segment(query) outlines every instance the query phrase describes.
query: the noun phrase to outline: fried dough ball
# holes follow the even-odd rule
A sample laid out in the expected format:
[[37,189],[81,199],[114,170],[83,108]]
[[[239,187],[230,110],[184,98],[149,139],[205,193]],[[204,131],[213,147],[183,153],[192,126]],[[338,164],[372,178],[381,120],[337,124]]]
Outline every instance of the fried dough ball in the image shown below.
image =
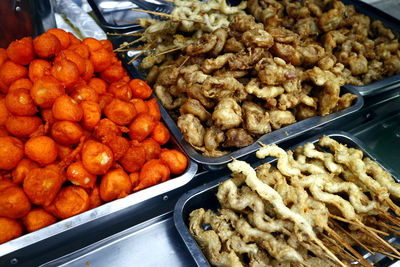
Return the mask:
[[58,121],[53,124],[53,125],[51,129],[51,134],[57,143],[59,143],[63,145],[70,145],[77,144],[82,136],[83,136],[84,132],[82,128],[78,123],[69,121]]
[[53,115],[55,119],[60,120],[64,120],[69,121],[78,122],[82,119],[83,115],[83,110],[82,108],[77,101],[76,101],[71,97],[67,95],[62,95],[57,98],[54,102],[52,108]]
[[31,170],[39,167],[39,165],[35,162],[32,160],[27,158],[23,158],[18,164],[12,171],[12,181],[16,184],[22,184],[24,180],[27,175]]
[[144,100],[137,98],[133,98],[135,99],[131,99],[130,102],[131,103],[135,106],[135,111],[136,109],[137,114],[144,113],[148,113],[148,107]]
[[82,100],[81,105],[83,112],[82,125],[85,129],[90,131],[94,129],[94,128],[99,122],[101,118],[101,109],[100,105],[96,102],[92,101],[83,101]]
[[125,74],[125,70],[124,69],[121,65],[121,63],[117,64],[114,64],[105,69],[104,71],[100,73],[100,77],[104,80],[110,83],[116,82],[122,79],[122,78]]
[[107,105],[104,109],[104,113],[108,119],[119,125],[127,125],[133,120],[136,115],[136,111],[134,105],[128,102],[123,101],[116,98],[114,99],[113,99],[111,103]]
[[73,163],[68,167],[66,175],[68,180],[75,185],[81,186],[83,188],[93,188],[94,184],[95,184],[97,179],[96,175],[94,175],[88,172],[84,167],[82,161],[78,161]]
[[168,166],[172,174],[178,175],[182,173],[183,173],[187,166],[187,161],[188,163],[187,157],[181,152],[175,149],[170,149],[172,150],[163,150],[160,155],[160,159],[165,162]]
[[82,41],[76,37],[73,33],[69,32],[66,33],[68,34],[70,41],[70,46],[79,45],[83,42]]
[[58,80],[51,76],[44,76],[33,82],[33,86],[30,92],[32,98],[35,104],[42,108],[50,108],[53,104],[56,98],[60,96],[65,94],[65,90],[61,83]]
[[129,101],[132,97],[132,91],[130,86],[126,82],[122,81],[118,81],[110,84],[107,90],[108,92],[112,94],[117,98],[125,101]]
[[81,43],[73,44],[67,49],[73,51],[82,57],[82,58],[87,59],[88,59],[90,54],[89,49],[85,44],[82,44],[80,40],[78,41]]
[[130,142],[125,138],[121,136],[115,136],[108,140],[106,141],[106,145],[108,145],[111,149],[113,151],[114,161],[118,161],[121,157],[125,155],[126,152],[130,146]]
[[102,48],[102,45],[100,41],[94,38],[88,37],[89,38],[85,38],[82,42],[89,48],[90,52],[93,52],[98,50]]
[[21,218],[29,212],[31,208],[31,204],[28,199],[21,187],[8,180],[2,179],[4,180],[0,180],[0,216],[9,218],[14,219]]
[[100,190],[98,185],[96,183],[93,188],[93,189],[90,190],[89,195],[89,209],[92,209],[97,207],[103,204],[103,202],[100,196]]
[[150,97],[152,93],[152,91],[149,85],[143,81],[139,79],[133,79],[129,82],[129,86],[131,87],[133,95],[135,98],[146,99]]
[[79,76],[79,73],[77,65],[71,61],[67,59],[61,59],[58,61],[54,62],[51,72],[52,76],[56,78],[59,81],[66,87],[69,88],[73,86],[78,80]]
[[25,156],[33,160],[41,165],[46,165],[51,163],[56,160],[58,151],[54,140],[47,136],[36,136],[38,137],[33,137],[28,140],[25,144]]
[[148,161],[151,159],[154,159],[159,158],[161,152],[161,148],[159,143],[156,142],[153,138],[149,137],[142,142],[141,145],[145,150],[145,160]]
[[100,187],[100,195],[102,200],[106,202],[114,200],[118,198],[122,198],[126,196],[130,193],[132,189],[132,185],[129,177],[127,173],[122,169],[113,169],[103,176],[101,180]]
[[153,120],[159,121],[161,119],[161,115],[160,111],[159,106],[156,99],[154,98],[151,99],[145,102],[148,108],[148,113],[155,119]]
[[0,217],[0,244],[4,243],[8,241],[16,238],[21,236],[23,232],[23,227],[20,222],[16,220],[3,217]]
[[6,128],[8,132],[17,137],[28,137],[36,131],[38,130],[38,129],[42,124],[42,122],[40,118],[36,116],[30,117],[32,116],[9,116],[6,122]]
[[71,94],[72,99],[73,98],[79,103],[82,101],[88,101],[99,102],[99,96],[95,90],[89,86],[85,85],[80,85],[75,88]]
[[139,171],[145,162],[146,155],[146,151],[144,147],[137,142],[132,142],[130,146],[119,162],[124,168],[127,172],[135,172]]
[[91,173],[97,175],[103,175],[109,170],[112,165],[113,161],[113,155],[112,151],[108,146],[98,142],[92,140],[88,140],[84,145],[82,152],[82,161],[85,168],[87,170]]
[[164,162],[159,159],[153,159],[151,160],[146,162],[143,166],[140,171],[139,178],[140,181],[138,186],[137,186],[132,190],[135,192],[139,190],[140,190],[167,180],[170,178],[170,171],[168,167]]
[[54,62],[58,62],[62,59],[66,59],[74,63],[75,63],[76,66],[78,70],[79,75],[81,75],[85,72],[86,68],[86,66],[85,59],[75,52],[73,50],[67,49],[68,50],[63,50],[55,57]]
[[87,81],[91,79],[93,77],[94,73],[94,68],[93,64],[89,59],[85,59],[85,70],[82,74],[81,76],[83,80]]
[[137,140],[140,142],[142,141],[150,135],[154,128],[156,124],[156,122],[153,117],[150,114],[146,113],[142,113],[137,116],[129,126],[129,135],[132,140]]
[[111,138],[117,135],[117,136],[121,136],[121,131],[115,123],[110,120],[106,118],[102,119],[101,119],[99,123],[95,126],[94,134],[95,138],[103,142],[107,141]]
[[7,60],[0,68],[0,78],[1,82],[6,86],[1,88],[0,88],[2,92],[7,93],[8,89],[8,85],[9,86],[15,81],[22,78],[26,78],[28,75],[28,69],[22,65],[14,63],[13,61]]
[[35,53],[41,58],[47,59],[50,58],[54,57],[55,55],[61,51],[61,44],[58,38],[54,35],[50,33],[47,32],[40,35],[33,40],[33,45]]
[[110,103],[111,103],[114,98],[114,96],[113,95],[109,93],[105,93],[105,94],[99,96],[99,104],[102,110],[103,111],[106,106]]
[[88,210],[90,202],[89,201],[89,196],[86,191],[82,188],[78,186],[68,186],[61,189],[50,206],[46,207],[46,210],[53,214],[56,217],[60,219],[65,219],[79,214]]
[[29,77],[33,82],[46,75],[50,75],[51,73],[51,63],[45,60],[41,59],[34,59],[29,65],[29,70],[28,75]]
[[107,51],[112,52],[114,49],[112,44],[111,41],[110,41],[106,39],[102,40],[100,40],[100,42],[103,48],[105,48]]
[[108,68],[112,63],[112,54],[105,49],[103,48],[101,48],[94,51],[95,52],[91,51],[90,55],[90,59],[93,64],[95,73],[96,72],[102,72]]
[[25,193],[33,204],[47,206],[53,201],[61,187],[64,182],[60,174],[56,171],[49,168],[35,168],[29,172],[25,179],[23,183],[23,189]]
[[70,38],[67,32],[66,32],[62,29],[57,28],[53,28],[48,30],[47,29],[47,33],[54,34],[52,35],[56,36],[59,41],[60,41],[61,49],[65,49],[69,47],[71,42]]
[[34,58],[35,57],[33,49],[33,46],[32,37],[25,37],[19,40],[16,40],[10,43],[6,51],[7,51],[7,56],[14,62],[18,64],[25,65],[29,64]]
[[38,111],[38,110],[31,97],[30,94],[29,90],[20,88],[21,89],[15,89],[11,91],[9,91],[5,99],[7,108],[13,115],[28,116],[35,115]]
[[22,88],[23,89],[27,89],[28,91],[32,88],[33,84],[28,78],[22,78],[13,82],[9,87],[9,92],[13,91],[13,90]]
[[1,126],[5,125],[8,117],[9,116],[9,112],[6,106],[5,99],[6,98],[0,98],[0,124]]
[[138,185],[140,181],[139,178],[139,172],[133,172],[129,174],[129,177],[131,181],[132,185],[133,189],[134,188]]
[[24,146],[22,142],[18,139],[14,137],[8,136],[4,136],[6,137],[0,137],[0,169],[6,170],[10,170],[17,166],[18,162],[23,158],[24,152]]
[[99,95],[106,93],[108,85],[105,81],[99,78],[95,77],[92,77],[88,82],[88,86],[89,86],[95,90]]
[[157,123],[151,135],[151,137],[161,145],[163,145],[169,141],[170,135],[169,131],[162,122],[157,122]]
[[40,229],[55,223],[57,220],[55,217],[42,208],[35,208],[30,211],[26,216],[22,218],[22,221],[24,225],[28,232],[32,232]]

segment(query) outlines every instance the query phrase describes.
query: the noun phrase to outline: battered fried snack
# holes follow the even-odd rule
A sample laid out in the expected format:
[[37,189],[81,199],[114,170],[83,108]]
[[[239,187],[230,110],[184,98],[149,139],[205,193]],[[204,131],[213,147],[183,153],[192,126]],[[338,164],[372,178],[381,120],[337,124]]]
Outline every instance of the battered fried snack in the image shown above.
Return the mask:
[[132,97],[132,90],[130,86],[126,82],[122,81],[117,81],[112,83],[111,83],[107,89],[108,92],[112,94],[117,98],[124,101],[129,101]]
[[64,145],[70,145],[77,144],[84,133],[82,128],[78,123],[69,121],[57,121],[52,125],[51,130],[51,135],[55,140],[58,143]]
[[83,111],[82,124],[82,125],[85,129],[90,131],[94,129],[94,128],[99,122],[101,118],[101,114],[102,114],[100,105],[96,102],[92,101],[82,101],[80,105]]
[[61,189],[51,204],[45,207],[45,209],[56,217],[60,219],[65,219],[76,215],[88,210],[90,202],[89,200],[89,196],[84,189],[78,186],[68,186]]
[[41,59],[35,59],[31,61],[29,65],[29,73],[28,75],[30,80],[34,82],[40,78],[47,75],[50,75],[51,67],[50,61],[49,63],[48,61]]
[[75,122],[79,122],[82,118],[83,114],[83,110],[81,106],[71,97],[67,95],[64,95],[57,97],[54,102],[52,108],[53,115],[55,119],[59,120],[63,120]]
[[37,54],[40,58],[47,59],[54,57],[57,53],[61,51],[61,44],[58,38],[54,35],[50,33],[47,32],[37,37],[33,40],[33,45],[36,56]]
[[136,117],[129,126],[129,135],[132,140],[136,140],[140,142],[142,141],[148,136],[152,133],[156,124],[154,117],[147,113],[143,113],[136,116]]
[[14,219],[22,218],[29,212],[31,208],[31,204],[28,199],[21,187],[8,180],[2,179],[4,180],[0,180],[0,216],[3,217]]
[[12,171],[12,181],[16,184],[22,184],[24,180],[27,175],[31,170],[39,167],[39,165],[35,162],[30,159],[24,157]]
[[162,161],[158,159],[151,159],[144,164],[140,171],[139,178],[139,184],[132,190],[135,192],[167,180],[170,178],[170,171],[167,165]]
[[97,207],[103,204],[104,203],[101,198],[100,195],[100,190],[98,185],[96,183],[93,188],[90,190],[89,195],[89,210]]
[[73,184],[76,185],[80,186],[83,188],[93,188],[95,183],[96,183],[97,177],[96,175],[92,174],[85,169],[83,165],[82,161],[77,161],[68,166],[66,175],[68,180]]
[[37,137],[33,137],[28,140],[25,144],[25,156],[29,158],[43,166],[51,163],[55,161],[57,157],[58,152],[56,144],[52,138],[45,136],[39,136]]
[[65,90],[62,85],[58,80],[51,76],[46,75],[41,77],[35,81],[32,88],[30,92],[32,98],[35,104],[42,108],[51,108],[56,98],[60,96],[65,94]]
[[93,174],[98,175],[104,175],[109,170],[112,165],[113,161],[113,153],[109,147],[101,143],[92,140],[88,140],[84,144],[81,155],[84,168]]
[[50,225],[56,222],[57,220],[55,217],[42,208],[35,208],[30,211],[26,216],[22,218],[22,221],[25,227],[28,232],[32,232],[40,229]]
[[25,65],[29,64],[34,58],[36,56],[34,55],[32,37],[25,37],[19,40],[16,40],[10,43],[6,50],[8,58],[9,58],[14,62],[18,64]]
[[158,122],[155,126],[151,135],[151,138],[158,142],[161,145],[163,145],[168,142],[170,138],[170,134],[169,131],[162,122]]
[[134,119],[136,115],[136,111],[134,105],[128,102],[123,101],[116,98],[115,97],[104,109],[104,113],[107,117],[109,119],[119,125],[127,125]]
[[152,138],[150,137],[141,142],[141,146],[144,148],[145,152],[145,161],[149,161],[151,159],[158,159],[160,156],[161,151],[161,147],[159,143],[158,143]]
[[0,217],[0,244],[4,243],[8,241],[18,237],[21,236],[24,230],[22,224],[18,221],[13,219],[2,217]]
[[17,137],[22,137],[22,138],[31,136],[31,135],[41,127],[42,123],[41,119],[37,116],[14,116],[10,115],[7,120],[5,125],[8,132],[13,135]]
[[10,170],[17,166],[18,162],[23,158],[24,152],[24,144],[18,139],[14,137],[8,136],[4,137],[0,137],[0,158],[2,159],[0,162],[0,169],[6,170]]
[[172,150],[163,150],[160,155],[160,159],[165,162],[168,166],[172,174],[178,175],[182,173],[183,173],[187,166],[187,159],[185,155],[181,152],[175,149],[170,149]]
[[38,111],[38,110],[32,99],[30,95],[30,91],[27,89],[21,88],[20,88],[9,91],[5,98],[5,103],[7,108],[12,114],[22,116],[30,116],[35,115]]
[[132,188],[131,180],[126,172],[122,169],[113,169],[103,176],[101,180],[100,187],[100,196],[103,201],[111,201],[118,198],[122,198],[126,196],[131,192]]
[[25,67],[19,64],[17,64],[12,61],[9,60],[5,62],[0,66],[0,79],[3,85],[0,88],[3,93],[7,93],[8,91],[8,86],[9,86],[15,81],[22,78],[26,78],[28,75],[28,69]]
[[139,171],[142,167],[146,160],[146,153],[145,149],[140,143],[136,142],[131,142],[131,144],[124,155],[120,158],[119,162],[124,168],[127,172],[135,172]]

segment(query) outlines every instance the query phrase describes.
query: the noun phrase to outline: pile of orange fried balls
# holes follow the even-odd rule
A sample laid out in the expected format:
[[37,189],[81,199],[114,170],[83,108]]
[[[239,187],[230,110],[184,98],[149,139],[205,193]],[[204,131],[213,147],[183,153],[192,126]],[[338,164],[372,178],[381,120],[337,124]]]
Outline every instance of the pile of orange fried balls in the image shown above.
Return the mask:
[[144,81],[130,78],[113,51],[111,41],[88,38],[81,41],[72,34],[59,29],[51,29],[33,40],[30,36],[14,41],[5,49],[0,49],[0,244],[20,236],[25,232],[31,232],[96,207],[103,203],[127,196],[131,193],[167,180],[184,172],[187,166],[187,157],[176,149],[161,148],[169,141],[170,133],[162,122],[159,107],[155,99],[151,97],[152,90]]

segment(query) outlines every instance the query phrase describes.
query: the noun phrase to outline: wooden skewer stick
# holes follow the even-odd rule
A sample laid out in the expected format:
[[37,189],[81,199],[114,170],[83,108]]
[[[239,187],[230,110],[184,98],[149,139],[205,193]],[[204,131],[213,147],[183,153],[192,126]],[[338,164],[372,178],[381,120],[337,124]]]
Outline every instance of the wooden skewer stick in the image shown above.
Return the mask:
[[324,245],[322,241],[317,238],[314,238],[313,241],[320,247],[325,251],[330,258],[341,266],[344,267],[346,267],[346,265],[337,258],[336,255],[335,255]]
[[[395,229],[398,228],[398,227],[387,224],[383,222],[378,222],[379,225],[384,227],[390,231],[391,233],[392,231],[392,234],[398,237],[400,237],[400,234],[399,229]],[[393,228],[394,227],[395,227],[397,228]],[[398,247],[397,249],[399,249]]]
[[161,55],[170,53],[176,51],[180,50],[185,47],[187,46],[181,46],[183,47],[178,47],[168,50],[162,52],[154,56],[156,56],[156,57]]
[[360,226],[360,227],[369,229],[371,231],[376,232],[380,234],[385,236],[389,236],[389,234],[387,233],[373,228],[365,225],[361,222],[354,221],[348,220],[344,218],[331,214],[329,214],[329,217],[351,224]]
[[389,220],[394,224],[398,226],[400,226],[400,219],[397,218],[391,215],[390,213],[379,208],[377,209],[381,212],[381,216],[382,215]]
[[185,18],[176,18],[172,15],[167,13],[159,12],[158,12],[147,10],[133,8],[130,10],[134,11],[146,13],[162,17],[167,18],[175,22],[175,21],[179,21],[183,20],[190,21],[198,23],[206,23],[203,21],[196,20]]
[[390,245],[387,241],[383,240],[379,235],[378,236],[375,232],[371,231],[367,228],[361,228],[361,230],[368,234],[369,234],[390,250],[397,255],[400,256],[399,250],[398,252],[391,244]]
[[360,263],[361,264],[365,266],[372,267],[374,266],[372,264],[365,259],[349,244],[338,235],[334,230],[327,226],[323,228],[328,232],[329,236],[330,235],[335,239],[339,241],[340,243],[344,245],[344,247],[350,251],[355,257],[357,257]]
[[337,249],[333,251],[338,254],[338,255],[344,259],[348,260],[349,261],[358,261],[358,259],[350,253],[343,248],[343,247],[338,245],[336,241],[337,240],[335,240],[323,233],[320,234],[325,238],[331,243],[333,244],[335,249]]
[[130,33],[115,33],[107,32],[107,35],[116,36],[141,36],[144,34],[140,32]]
[[141,55],[147,50],[149,49],[154,42],[150,42],[152,43],[147,44],[140,53],[139,53],[132,58],[128,63],[129,64],[130,64]]
[[371,250],[365,245],[356,238],[353,236],[338,224],[336,221],[332,220],[331,221],[335,226],[336,227],[346,234],[346,235],[359,245],[368,251],[371,255],[375,256],[375,253]]
[[143,36],[131,42],[124,44],[123,44],[118,48],[114,49],[113,52],[117,52],[122,49],[130,45],[134,44],[138,42],[146,40],[145,39],[145,37]]
[[387,197],[386,202],[390,207],[393,211],[394,212],[395,212],[397,216],[400,216],[400,209],[396,204],[395,205],[389,197],[388,199]]
[[[388,256],[388,257],[393,258],[400,259],[400,257],[396,255],[383,251],[380,250],[376,252],[378,252],[378,253]],[[390,259],[392,260],[394,259]]]
[[189,60],[190,56],[187,56],[183,62],[179,65],[178,69],[179,69]]

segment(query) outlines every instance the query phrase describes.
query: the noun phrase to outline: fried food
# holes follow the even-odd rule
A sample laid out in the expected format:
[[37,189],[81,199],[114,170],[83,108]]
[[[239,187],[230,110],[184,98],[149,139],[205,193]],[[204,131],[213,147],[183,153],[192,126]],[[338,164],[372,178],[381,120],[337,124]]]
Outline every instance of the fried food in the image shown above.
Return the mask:
[[25,194],[21,187],[8,180],[2,179],[4,180],[0,180],[0,216],[12,219],[16,219],[24,217],[31,209],[31,204],[28,198]]
[[102,113],[100,105],[96,102],[92,101],[82,101],[80,105],[82,109],[83,113],[82,121],[82,125],[85,129],[90,131],[94,129],[94,128],[99,122],[101,118]]
[[166,164],[162,161],[159,159],[151,159],[144,164],[140,171],[139,178],[139,184],[132,190],[135,192],[167,180],[170,178],[170,170]]
[[57,121],[52,125],[51,130],[51,135],[55,140],[58,143],[64,145],[72,145],[77,144],[80,140],[84,133],[82,128],[78,123],[69,121]]
[[122,198],[126,196],[131,192],[132,188],[131,180],[126,172],[122,169],[113,169],[108,172],[102,177],[100,185],[100,196],[103,201],[111,201],[118,198]]
[[151,135],[151,138],[158,142],[160,145],[164,145],[165,144],[169,141],[170,137],[170,135],[169,131],[166,127],[162,122],[158,122],[155,126]]
[[150,135],[154,129],[156,125],[156,121],[153,116],[152,116],[148,113],[143,113],[136,116],[136,117],[129,126],[129,135],[132,140],[136,140],[140,142],[142,141]]
[[113,153],[109,147],[101,143],[91,140],[86,141],[82,150],[82,160],[84,168],[93,174],[98,175],[104,175],[109,170],[112,165],[113,161]]
[[0,169],[9,170],[14,169],[12,168],[16,167],[19,162],[23,157],[24,153],[24,144],[18,139],[14,137],[8,136],[4,137],[0,137],[0,158],[2,159],[0,163]]
[[2,244],[8,241],[16,238],[22,235],[24,229],[22,225],[19,221],[13,219],[2,217],[0,217],[0,244]]
[[64,95],[57,97],[54,102],[52,108],[53,115],[55,119],[59,120],[63,120],[75,122],[79,122],[82,119],[83,113],[82,107],[77,103],[74,99],[67,95]]
[[138,143],[132,142],[131,143],[125,154],[120,158],[119,162],[124,168],[127,172],[136,172],[140,170],[144,164],[146,160],[146,152],[144,147]]
[[20,88],[9,91],[5,98],[5,103],[7,107],[7,108],[12,114],[22,116],[30,116],[35,115],[38,111],[38,110],[31,97],[28,89]]
[[32,98],[35,104],[42,108],[51,108],[56,98],[60,96],[65,94],[65,90],[62,85],[58,80],[51,76],[46,75],[41,77],[35,81],[32,88],[30,92]]
[[65,219],[76,215],[88,210],[89,206],[89,196],[84,189],[78,186],[68,186],[62,188],[57,195],[54,200],[51,204],[45,207],[45,209],[56,217],[60,219]]
[[41,119],[37,116],[14,116],[10,115],[7,120],[5,125],[8,132],[13,135],[17,137],[28,137],[30,136],[41,127],[42,123]]
[[9,58],[14,62],[21,65],[26,65],[30,63],[34,58],[35,57],[33,47],[32,37],[25,37],[19,40],[16,40],[10,43],[6,50],[8,58]]
[[134,105],[128,102],[115,98],[104,108],[104,113],[108,119],[119,125],[126,125],[130,124],[133,119],[134,119],[136,115],[136,111]]
[[25,156],[33,160],[41,165],[47,165],[55,161],[57,157],[58,152],[55,141],[49,137],[45,136],[40,136],[36,137],[31,137],[25,144]]
[[96,183],[97,177],[96,175],[92,174],[85,169],[83,165],[82,161],[77,161],[68,166],[66,176],[67,174],[67,179],[73,184],[79,186],[86,189],[87,188],[93,188],[95,183]]
[[60,52],[62,48],[59,39],[54,35],[48,32],[47,32],[40,35],[33,40],[33,45],[35,53],[39,57],[45,59],[49,59],[53,57],[59,52]]
[[24,180],[27,175],[31,170],[39,167],[39,165],[35,162],[32,160],[27,158],[23,158],[12,171],[12,181],[16,184],[22,184]]
[[185,155],[181,152],[175,149],[170,149],[172,150],[167,150],[161,151],[160,158],[163,161],[167,164],[172,174],[178,175],[183,173],[187,166],[188,162],[188,161]]
[[28,232],[32,232],[40,229],[50,225],[56,222],[57,220],[55,217],[42,208],[35,208],[30,211],[26,216],[22,218],[22,221],[24,225]]

